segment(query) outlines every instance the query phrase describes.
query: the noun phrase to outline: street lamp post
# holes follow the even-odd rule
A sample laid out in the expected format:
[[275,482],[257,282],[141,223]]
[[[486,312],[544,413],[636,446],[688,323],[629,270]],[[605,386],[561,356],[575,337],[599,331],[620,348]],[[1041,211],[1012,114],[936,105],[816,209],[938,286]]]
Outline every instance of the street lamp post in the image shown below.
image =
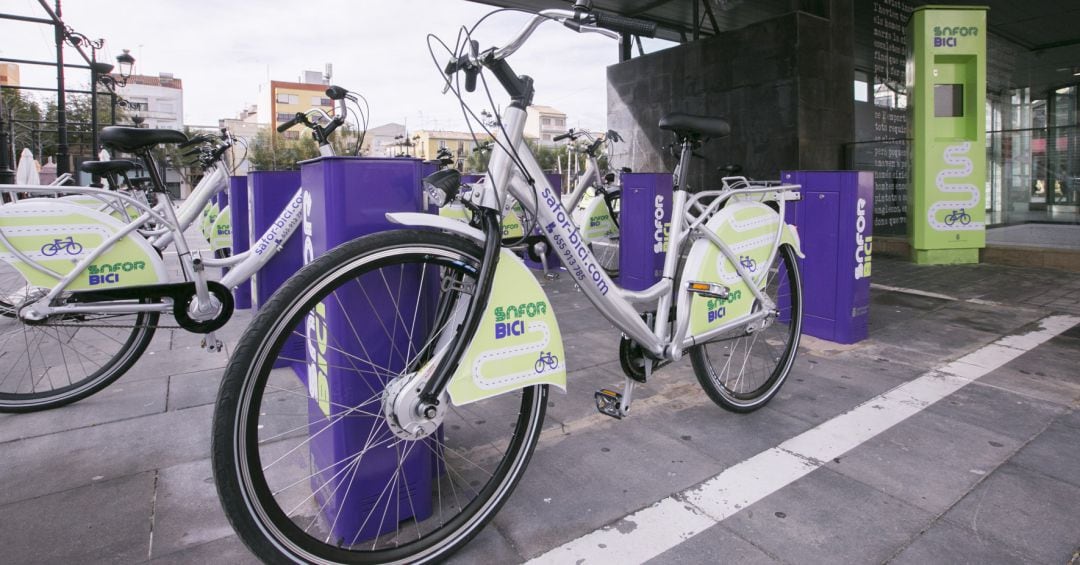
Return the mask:
[[91,74],[91,153],[96,155],[99,150],[98,88],[99,81],[109,90],[111,99],[111,107],[110,118],[115,125],[116,86],[125,86],[132,70],[135,59],[126,48],[116,59],[119,65],[121,78],[118,82],[111,74],[114,68],[111,64],[97,61],[96,55],[98,50],[104,46],[104,39],[93,40],[81,33],[75,31],[70,26],[65,28],[64,34],[66,39],[72,46],[77,48],[83,45],[89,46],[91,50],[90,70]]

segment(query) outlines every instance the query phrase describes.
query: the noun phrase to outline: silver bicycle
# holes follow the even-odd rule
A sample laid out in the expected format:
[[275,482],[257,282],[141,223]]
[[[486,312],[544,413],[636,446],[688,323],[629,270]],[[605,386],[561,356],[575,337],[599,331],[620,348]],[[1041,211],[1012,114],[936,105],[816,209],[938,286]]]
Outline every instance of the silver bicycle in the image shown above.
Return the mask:
[[596,392],[599,411],[619,419],[629,414],[634,390],[660,366],[689,356],[704,391],[722,407],[740,412],[758,409],[775,396],[788,375],[799,343],[802,309],[798,235],[785,221],[785,204],[799,197],[796,185],[746,187],[692,192],[685,182],[692,153],[706,138],[725,136],[730,128],[724,120],[678,114],[666,116],[659,126],[676,134],[682,153],[674,178],[673,218],[662,280],[637,292],[619,288],[604,271],[540,169],[523,138],[526,110],[533,96],[532,80],[513,71],[507,60],[543,22],[556,21],[580,32],[652,34],[652,24],[589,10],[588,2],[579,1],[574,10],[543,10],[505,47],[459,52],[444,69],[448,87],[463,73],[468,90],[482,70],[490,73],[511,97],[485,180],[463,191],[456,171],[441,171],[426,178],[429,196],[443,204],[461,194],[474,219],[468,224],[431,214],[387,213],[402,228],[350,241],[311,262],[284,285],[249,326],[223,378],[213,421],[213,467],[223,508],[244,543],[266,562],[353,563],[419,563],[440,560],[477,534],[506,501],[525,470],[541,433],[549,386],[566,387],[566,357],[553,307],[532,273],[501,244],[500,216],[510,195],[535,217],[547,241],[597,310],[623,333],[624,390]]

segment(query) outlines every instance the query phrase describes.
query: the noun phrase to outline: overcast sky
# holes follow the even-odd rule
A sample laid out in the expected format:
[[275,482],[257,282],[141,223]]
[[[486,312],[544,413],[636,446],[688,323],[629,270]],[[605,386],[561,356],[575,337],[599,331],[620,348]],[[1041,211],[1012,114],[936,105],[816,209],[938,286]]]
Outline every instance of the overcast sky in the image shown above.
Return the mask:
[[[107,41],[97,58],[112,63],[124,48],[132,50],[138,74],[172,73],[184,83],[184,122],[189,125],[216,125],[218,118],[233,117],[247,104],[257,104],[264,119],[268,113],[270,80],[297,81],[304,70],[323,70],[327,62],[333,64],[333,83],[363,94],[371,104],[371,127],[390,122],[406,123],[409,129],[464,129],[460,108],[451,94],[441,95],[441,81],[429,54],[425,37],[431,32],[452,45],[462,25],[472,25],[493,7],[461,0],[313,0],[306,2],[279,0],[201,2],[190,0],[63,0],[63,19],[78,32]],[[568,114],[568,125],[599,130],[606,129],[606,66],[617,62],[618,42],[596,34],[577,34],[555,23],[546,23],[510,61],[516,71],[536,79],[536,103],[555,107]],[[55,52],[51,27],[0,19],[0,58],[54,60]],[[482,47],[504,44],[528,18],[524,14],[506,13],[490,17],[475,33]],[[51,68],[21,65],[22,85],[55,88],[55,74]],[[4,0],[3,12],[45,18],[45,13],[36,0]],[[87,88],[89,72],[69,68],[67,76],[68,88]],[[491,84],[496,104],[505,105],[507,98],[497,84]],[[70,48],[64,53],[68,62],[81,62],[78,52]],[[437,59],[444,64],[448,57],[443,51]]]

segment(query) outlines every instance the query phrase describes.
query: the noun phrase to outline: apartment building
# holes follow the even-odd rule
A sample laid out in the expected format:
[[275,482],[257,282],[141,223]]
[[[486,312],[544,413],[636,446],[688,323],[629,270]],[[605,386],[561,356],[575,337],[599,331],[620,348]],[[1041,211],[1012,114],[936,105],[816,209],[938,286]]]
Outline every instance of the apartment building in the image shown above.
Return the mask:
[[540,105],[533,105],[528,108],[524,133],[526,137],[535,139],[542,145],[554,145],[553,138],[567,131],[566,114],[554,108]]
[[[270,88],[270,125],[275,128],[293,118],[297,112],[306,112],[314,108],[321,108],[329,114],[333,114],[333,101],[327,97],[325,91],[330,83],[323,73],[315,71],[305,71],[301,82],[271,81]],[[301,125],[296,125],[282,133],[287,139],[298,139],[305,128]]]
[[156,76],[134,75],[128,79],[126,86],[118,89],[118,93],[128,104],[126,111],[130,117],[139,116],[144,126],[149,128],[182,130],[184,126],[183,111],[183,88],[182,81],[171,73],[163,72]]

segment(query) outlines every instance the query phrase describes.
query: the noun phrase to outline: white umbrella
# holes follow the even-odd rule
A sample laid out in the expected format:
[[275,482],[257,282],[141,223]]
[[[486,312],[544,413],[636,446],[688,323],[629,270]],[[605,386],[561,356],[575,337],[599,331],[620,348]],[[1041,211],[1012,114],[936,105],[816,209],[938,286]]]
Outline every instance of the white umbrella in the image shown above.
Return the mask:
[[24,148],[19,159],[16,172],[16,184],[23,185],[41,185],[41,180],[32,153],[29,148]]

